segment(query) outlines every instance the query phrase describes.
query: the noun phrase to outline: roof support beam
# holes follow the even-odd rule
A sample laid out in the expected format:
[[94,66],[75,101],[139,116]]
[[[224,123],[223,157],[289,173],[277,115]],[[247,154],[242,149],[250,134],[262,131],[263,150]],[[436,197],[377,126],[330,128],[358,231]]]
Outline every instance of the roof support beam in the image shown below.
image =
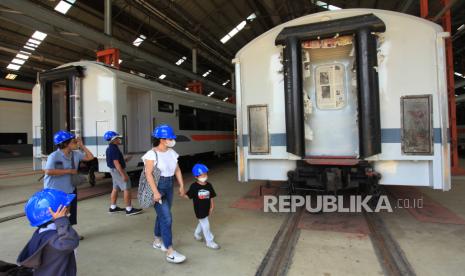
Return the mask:
[[[210,62],[218,66],[227,72],[232,72],[233,69],[231,61],[205,43],[199,38],[185,29],[146,1],[142,0],[133,1],[133,7],[136,9],[131,9],[129,13],[141,21],[163,33],[182,45],[190,49],[197,47],[201,56]],[[148,17],[146,12],[153,16],[157,17],[162,22],[155,22]],[[119,7],[123,5],[121,2],[115,2],[114,4]],[[167,24],[171,27],[167,27],[163,24]],[[141,6],[145,11],[140,10]]]
[[403,5],[401,7],[399,11],[403,13],[408,13],[408,11],[409,11],[411,7],[414,2],[414,0],[409,0],[405,1]]
[[[162,67],[170,71],[180,74],[189,78],[201,81],[212,88],[232,96],[235,92],[226,88],[221,85],[208,80],[187,70],[182,69],[175,65],[162,59],[139,49],[127,43],[101,33],[76,22],[64,16],[25,0],[2,0],[2,4],[18,11],[32,18],[29,22],[28,27],[46,32],[56,33],[55,30],[57,27],[69,32],[80,34],[81,40],[89,40],[96,44],[105,45],[111,45],[114,47],[119,48],[121,52],[125,53],[130,56],[144,60],[149,63]],[[41,22],[40,26],[36,25],[37,21]],[[45,22],[38,21],[43,19]],[[41,26],[46,28],[38,28]],[[19,17],[17,14],[15,18]],[[3,18],[3,14],[0,14]]]
[[27,90],[32,90],[34,83],[24,82],[25,81],[12,80],[0,79],[0,86],[4,86]]

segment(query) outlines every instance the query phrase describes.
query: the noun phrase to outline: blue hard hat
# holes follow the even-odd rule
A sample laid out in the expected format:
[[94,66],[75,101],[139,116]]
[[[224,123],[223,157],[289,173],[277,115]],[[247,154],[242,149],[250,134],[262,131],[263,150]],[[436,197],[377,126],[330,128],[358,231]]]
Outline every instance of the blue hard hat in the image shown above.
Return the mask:
[[161,124],[163,125],[158,125],[153,131],[152,135],[154,138],[163,139],[176,139],[176,136],[172,127],[166,124]]
[[107,131],[103,136],[103,138],[107,141],[111,141],[116,138],[122,138],[122,136],[118,133],[114,131]]
[[195,164],[193,168],[192,169],[192,174],[196,177],[197,177],[202,174],[207,173],[209,171],[207,167],[203,164]]
[[28,201],[25,206],[24,211],[29,221],[31,226],[37,227],[46,223],[54,219],[49,211],[49,206],[55,213],[60,205],[65,206],[69,206],[72,201],[76,195],[74,194],[68,194],[56,189],[49,189],[47,188],[35,193]]
[[61,131],[56,132],[53,139],[54,140],[54,144],[57,145],[67,141],[75,138],[75,135],[67,131],[59,130]]

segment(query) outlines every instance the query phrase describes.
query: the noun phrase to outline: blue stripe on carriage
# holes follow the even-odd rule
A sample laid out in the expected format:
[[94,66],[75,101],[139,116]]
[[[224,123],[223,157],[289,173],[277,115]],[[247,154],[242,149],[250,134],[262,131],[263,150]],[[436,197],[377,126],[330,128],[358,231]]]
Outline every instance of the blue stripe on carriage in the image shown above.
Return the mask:
[[[381,143],[401,143],[401,130],[396,128],[386,128],[381,130]],[[286,146],[286,133],[279,133],[275,134],[270,134],[270,142],[271,146]],[[441,128],[434,128],[433,135],[434,139],[434,143],[442,143],[441,132]],[[248,135],[243,135],[243,143],[246,148],[249,143]],[[447,139],[450,141],[450,138]]]
[[[104,145],[109,143],[102,138],[104,137],[90,136],[86,136],[88,137],[84,137],[83,140],[84,144],[89,146]],[[181,135],[177,135],[176,141],[179,142],[187,142],[191,141],[187,136]],[[39,138],[34,138],[33,141],[33,146],[36,147],[40,146],[41,142],[41,139]]]

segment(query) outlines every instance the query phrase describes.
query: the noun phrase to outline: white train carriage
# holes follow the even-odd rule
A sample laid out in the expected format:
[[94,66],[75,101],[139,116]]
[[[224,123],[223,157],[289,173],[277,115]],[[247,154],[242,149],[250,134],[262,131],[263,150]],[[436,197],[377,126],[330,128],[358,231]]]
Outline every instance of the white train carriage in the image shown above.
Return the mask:
[[90,61],[81,61],[63,65],[57,68],[40,74],[38,79],[39,83],[33,88],[33,129],[34,145],[33,149],[34,169],[41,170],[47,157],[55,148],[53,144],[53,134],[60,129],[69,130],[82,137],[86,145],[98,160],[98,172],[109,172],[105,159],[105,154],[108,143],[102,137],[107,130],[115,130],[123,135],[123,152],[134,157],[127,163],[128,171],[140,170],[143,165],[140,158],[151,146],[151,133],[155,125],[166,123],[173,127],[177,135],[176,151],[182,156],[193,156],[206,153],[219,154],[234,152],[233,133],[235,112],[234,105],[204,96],[168,87],[156,82],[114,69],[101,63]]
[[4,87],[0,87],[0,158],[4,158],[22,156],[26,156],[30,157],[32,154],[32,129],[31,124],[32,120],[31,97],[31,91],[27,90]]
[[445,34],[439,25],[417,17],[389,11],[365,9],[348,9],[313,14],[284,23],[259,36],[239,51],[235,56],[238,146],[238,177],[240,181],[257,180],[288,180],[293,190],[300,189],[332,191],[363,185],[374,190],[378,184],[394,185],[425,186],[446,191],[450,189],[451,181],[445,58]]

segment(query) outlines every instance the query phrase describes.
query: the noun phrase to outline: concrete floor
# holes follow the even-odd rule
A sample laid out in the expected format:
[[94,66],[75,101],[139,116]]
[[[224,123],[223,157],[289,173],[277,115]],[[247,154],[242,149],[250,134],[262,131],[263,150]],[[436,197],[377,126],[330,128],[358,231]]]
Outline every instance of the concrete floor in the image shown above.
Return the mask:
[[[77,231],[86,237],[78,249],[78,275],[150,275],[154,273],[165,273],[181,275],[254,275],[284,219],[285,214],[264,213],[260,211],[238,209],[229,207],[239,199],[247,196],[248,192],[261,183],[255,182],[245,184],[236,182],[236,170],[232,163],[215,165],[209,177],[218,194],[215,211],[211,218],[212,229],[217,241],[223,247],[217,251],[206,248],[203,243],[195,241],[192,234],[196,224],[191,201],[175,197],[173,209],[174,221],[174,244],[176,249],[188,257],[186,264],[176,265],[167,263],[162,252],[151,248],[153,225],[155,215],[151,208],[139,216],[107,215],[108,195],[80,201]],[[417,275],[465,275],[465,225],[460,225],[419,222],[407,211],[398,209],[393,213],[384,213],[383,218],[390,231],[401,247]],[[369,236],[338,231],[301,229],[287,275],[384,275],[376,255]],[[10,163],[0,163],[0,177],[0,205],[24,200],[43,185],[37,180],[38,175],[6,176],[7,169],[23,163]],[[0,224],[0,260],[14,262],[18,254],[33,232],[23,217]],[[465,220],[465,177],[458,177],[453,180],[453,191],[445,192],[423,188],[419,190]],[[0,217],[23,209],[21,204],[0,209]],[[185,183],[190,184],[192,178],[186,176]]]
[[[111,215],[107,214],[109,196],[103,196],[79,202],[78,223],[76,230],[85,237],[78,249],[78,275],[151,275],[155,272],[182,275],[253,275],[259,266],[283,220],[284,216],[279,214],[264,214],[260,211],[246,211],[228,207],[235,201],[244,195],[258,183],[237,183],[235,169],[230,165],[217,165],[210,175],[210,179],[216,189],[218,197],[215,201],[216,209],[210,219],[215,239],[223,247],[217,251],[206,248],[204,244],[194,240],[193,233],[196,223],[191,201],[175,197],[172,211],[174,220],[173,232],[174,236],[173,241],[176,249],[187,256],[187,261],[181,265],[174,265],[166,262],[163,253],[152,248],[154,211],[149,209],[141,215],[129,217],[118,214]],[[0,236],[9,238],[0,240],[0,260],[14,262],[19,252],[27,241],[34,229],[28,226],[25,217],[0,223]],[[13,184],[0,179],[0,186],[3,191],[10,192],[7,188]],[[185,178],[186,183],[190,185],[192,178]],[[33,190],[41,185],[28,187]],[[25,194],[30,194],[29,189]]]

